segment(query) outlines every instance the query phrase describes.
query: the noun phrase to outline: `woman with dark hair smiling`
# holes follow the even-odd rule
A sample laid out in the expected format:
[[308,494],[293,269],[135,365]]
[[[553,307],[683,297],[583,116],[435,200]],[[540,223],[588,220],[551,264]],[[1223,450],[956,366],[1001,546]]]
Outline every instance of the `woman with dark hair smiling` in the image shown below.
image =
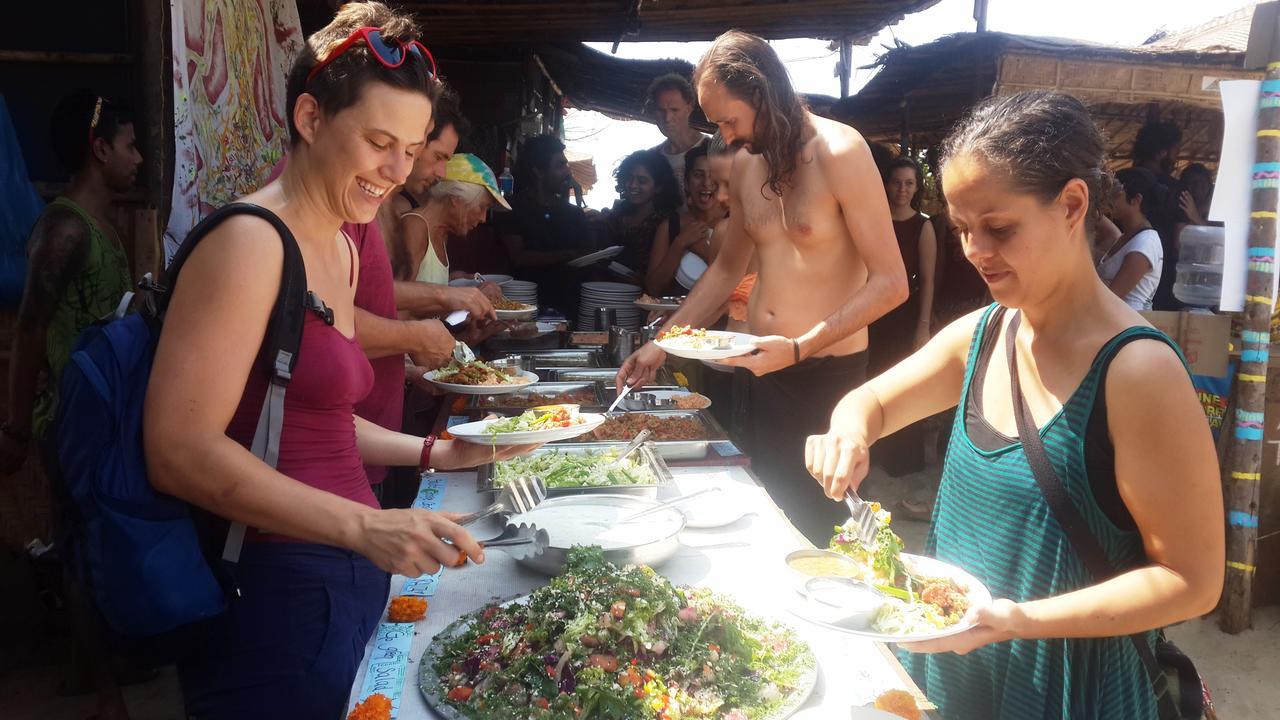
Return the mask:
[[273,214],[295,239],[306,270],[307,290],[328,310],[306,313],[297,360],[285,401],[275,469],[249,451],[269,381],[267,360],[259,351],[280,286],[284,255],[280,232],[266,218],[237,213],[197,229],[204,235],[189,257],[174,290],[155,357],[144,413],[144,441],[150,479],[155,487],[222,518],[249,526],[236,573],[238,593],[179,667],[187,715],[194,718],[341,717],[363,648],[385,608],[390,571],[416,577],[455,560],[460,550],[481,563],[484,551],[447,514],[418,510],[381,510],[361,464],[452,468],[473,466],[493,458],[491,447],[401,434],[354,416],[353,407],[370,389],[373,370],[355,339],[354,296],[359,270],[351,240],[339,229],[344,222],[369,223],[394,187],[404,182],[424,141],[438,87],[430,54],[418,41],[414,22],[377,2],[345,4],[330,24],[310,37],[289,74],[287,104],[292,146],[282,177],[239,201]]
[[912,356],[845,396],[833,414],[828,434],[809,438],[805,462],[833,500],[858,487],[867,474],[867,448],[890,432],[959,404],[925,553],[970,571],[997,600],[968,610],[969,629],[943,639],[903,645],[912,677],[946,718],[960,720],[1149,720],[1179,716],[1154,655],[1161,628],[1207,613],[1219,600],[1224,576],[1224,513],[1215,446],[1186,367],[1175,345],[1104,285],[1094,270],[1090,242],[1111,182],[1103,138],[1081,101],[1051,92],[1026,92],[984,101],[961,121],[944,144],[942,167],[949,207],[968,258],[982,274],[997,304],[955,321]]
[[643,150],[632,153],[622,160],[614,174],[620,198],[615,204],[607,219],[608,245],[621,245],[623,250],[616,260],[637,274],[637,279],[642,279],[649,266],[649,259],[658,226],[676,216],[679,206],[679,186],[670,166],[661,154],[652,150]]

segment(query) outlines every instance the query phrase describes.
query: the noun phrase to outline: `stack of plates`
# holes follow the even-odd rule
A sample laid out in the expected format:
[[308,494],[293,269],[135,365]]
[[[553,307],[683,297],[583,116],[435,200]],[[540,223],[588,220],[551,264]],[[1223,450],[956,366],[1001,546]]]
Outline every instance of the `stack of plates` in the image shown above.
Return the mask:
[[582,285],[579,308],[578,327],[579,331],[605,330],[609,328],[596,328],[596,312],[598,308],[607,307],[616,309],[617,325],[630,329],[639,329],[645,313],[633,303],[641,295],[641,287],[634,285],[612,282],[587,282]]
[[506,298],[513,301],[531,305],[537,305],[537,284],[529,281],[515,280],[509,280],[502,284],[503,293]]
[[707,262],[693,252],[687,252],[682,258],[676,274],[676,279],[680,286],[686,289],[691,290],[702,275],[708,268]]

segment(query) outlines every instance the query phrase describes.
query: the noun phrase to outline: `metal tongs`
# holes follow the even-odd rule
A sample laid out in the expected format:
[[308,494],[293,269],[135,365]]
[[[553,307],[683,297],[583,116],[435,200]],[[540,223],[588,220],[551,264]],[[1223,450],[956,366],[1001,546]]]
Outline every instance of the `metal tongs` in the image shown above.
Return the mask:
[[514,479],[498,493],[494,503],[482,510],[465,515],[456,521],[458,525],[465,526],[498,513],[503,512],[518,514],[527,512],[541,503],[547,496],[546,486],[542,479],[536,476],[521,476]]
[[520,560],[541,555],[549,545],[549,536],[546,530],[539,528],[535,525],[521,523],[517,525],[507,524],[501,534],[494,538],[478,543],[485,548],[501,548],[516,560]]
[[456,341],[453,353],[453,359],[460,363],[469,363],[475,361],[475,355],[471,348],[465,343],[461,341]]

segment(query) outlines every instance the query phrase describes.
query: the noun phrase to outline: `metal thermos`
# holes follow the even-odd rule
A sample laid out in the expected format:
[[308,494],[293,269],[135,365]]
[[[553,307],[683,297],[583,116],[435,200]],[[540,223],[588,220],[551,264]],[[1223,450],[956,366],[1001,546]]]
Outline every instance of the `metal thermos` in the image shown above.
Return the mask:
[[636,330],[631,330],[618,326],[611,326],[609,332],[608,353],[614,365],[620,367],[627,358],[638,349],[640,342],[640,332]]
[[617,312],[616,308],[600,307],[596,309],[595,315],[596,325],[595,329],[598,331],[607,331],[617,324]]

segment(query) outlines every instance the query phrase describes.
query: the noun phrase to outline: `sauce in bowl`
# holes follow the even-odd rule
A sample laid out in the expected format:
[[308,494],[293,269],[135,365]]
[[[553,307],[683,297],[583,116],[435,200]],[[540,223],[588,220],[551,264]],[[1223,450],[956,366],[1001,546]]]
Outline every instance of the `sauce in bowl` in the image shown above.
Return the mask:
[[793,554],[787,558],[787,565],[795,572],[810,577],[841,577],[856,578],[861,575],[858,566],[850,559],[833,552],[825,551],[803,551]]

